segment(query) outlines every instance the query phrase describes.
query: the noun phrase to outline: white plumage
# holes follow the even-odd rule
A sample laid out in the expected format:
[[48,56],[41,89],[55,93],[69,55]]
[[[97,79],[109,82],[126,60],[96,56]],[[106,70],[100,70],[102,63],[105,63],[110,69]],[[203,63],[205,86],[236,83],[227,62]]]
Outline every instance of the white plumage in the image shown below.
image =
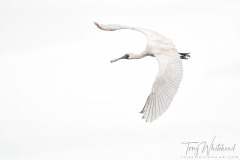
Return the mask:
[[146,122],[151,122],[156,119],[164,112],[168,109],[172,100],[178,89],[180,82],[182,78],[182,65],[181,58],[186,60],[188,56],[190,58],[189,53],[178,53],[178,52],[172,42],[156,32],[147,29],[132,27],[125,26],[113,24],[105,25],[99,24],[95,22],[95,25],[100,29],[108,31],[113,31],[123,29],[128,29],[135,30],[141,32],[145,34],[148,40],[146,48],[144,51],[138,54],[132,54],[134,53],[125,54],[123,57],[110,61],[114,62],[121,59],[138,59],[142,58],[146,56],[153,56],[157,58],[159,65],[158,72],[150,94],[147,99],[146,103],[141,112],[139,112],[143,114],[143,118],[146,119]]

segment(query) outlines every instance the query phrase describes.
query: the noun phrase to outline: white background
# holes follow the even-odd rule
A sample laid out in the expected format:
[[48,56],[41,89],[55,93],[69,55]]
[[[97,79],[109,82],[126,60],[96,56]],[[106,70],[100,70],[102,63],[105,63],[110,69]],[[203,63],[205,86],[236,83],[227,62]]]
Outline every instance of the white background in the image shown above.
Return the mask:
[[[187,141],[206,141],[210,143],[215,135],[215,142],[230,145],[236,144],[236,152],[225,153],[229,155],[239,155],[240,139],[240,118],[239,113],[240,101],[239,97],[240,93],[240,2],[236,0],[203,0],[193,1],[189,0],[175,1],[120,0],[116,1],[105,0],[101,1],[93,0],[84,1],[78,0],[50,0],[34,1],[0,0],[0,160],[70,160],[82,159],[87,160],[100,159],[131,160],[136,159],[141,160],[180,159],[185,153],[186,147],[180,143]],[[110,60],[121,56],[129,52],[137,53],[143,50],[146,44],[146,39],[141,33],[125,30],[114,32],[105,32],[98,29],[93,24],[94,20],[100,23],[114,23],[148,28],[156,31],[172,40],[176,46],[179,52],[191,52],[192,59],[183,62],[184,74],[180,87],[169,109],[157,120],[152,123],[145,123],[138,112],[142,109],[149,94],[157,72],[158,66],[157,62],[152,56],[139,60],[124,60],[111,64]]]

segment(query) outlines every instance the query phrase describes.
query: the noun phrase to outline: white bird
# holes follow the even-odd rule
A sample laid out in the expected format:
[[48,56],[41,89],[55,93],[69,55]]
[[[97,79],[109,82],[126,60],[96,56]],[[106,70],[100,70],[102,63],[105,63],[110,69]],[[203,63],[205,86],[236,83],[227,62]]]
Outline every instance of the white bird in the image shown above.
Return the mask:
[[111,63],[117,61],[121,59],[138,59],[142,58],[146,56],[154,56],[158,60],[159,66],[158,72],[150,94],[147,99],[146,103],[141,112],[143,115],[142,119],[146,119],[146,122],[151,122],[155,120],[167,110],[177,91],[181,81],[183,72],[182,69],[182,64],[181,59],[188,59],[190,53],[179,53],[172,42],[168,39],[154,31],[146,29],[135,27],[131,27],[120,25],[115,24],[111,24],[105,25],[94,22],[97,27],[102,30],[109,31],[113,31],[123,29],[129,29],[141,32],[146,35],[148,41],[145,50],[138,54],[130,53],[126,54],[122,57],[112,60]]

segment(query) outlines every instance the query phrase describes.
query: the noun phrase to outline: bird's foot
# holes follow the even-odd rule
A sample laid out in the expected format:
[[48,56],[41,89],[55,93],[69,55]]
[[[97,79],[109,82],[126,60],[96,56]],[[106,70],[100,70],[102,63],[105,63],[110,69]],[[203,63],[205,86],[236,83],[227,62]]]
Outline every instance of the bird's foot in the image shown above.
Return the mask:
[[186,59],[190,58],[190,53],[179,53],[180,55],[181,60],[182,59]]

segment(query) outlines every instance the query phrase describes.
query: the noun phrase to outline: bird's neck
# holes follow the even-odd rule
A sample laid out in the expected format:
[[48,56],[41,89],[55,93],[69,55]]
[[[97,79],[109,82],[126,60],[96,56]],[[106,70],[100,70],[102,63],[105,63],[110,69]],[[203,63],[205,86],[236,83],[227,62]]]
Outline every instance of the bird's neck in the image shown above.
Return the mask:
[[130,59],[140,59],[146,56],[146,54],[136,54],[132,53],[130,54],[129,55]]

